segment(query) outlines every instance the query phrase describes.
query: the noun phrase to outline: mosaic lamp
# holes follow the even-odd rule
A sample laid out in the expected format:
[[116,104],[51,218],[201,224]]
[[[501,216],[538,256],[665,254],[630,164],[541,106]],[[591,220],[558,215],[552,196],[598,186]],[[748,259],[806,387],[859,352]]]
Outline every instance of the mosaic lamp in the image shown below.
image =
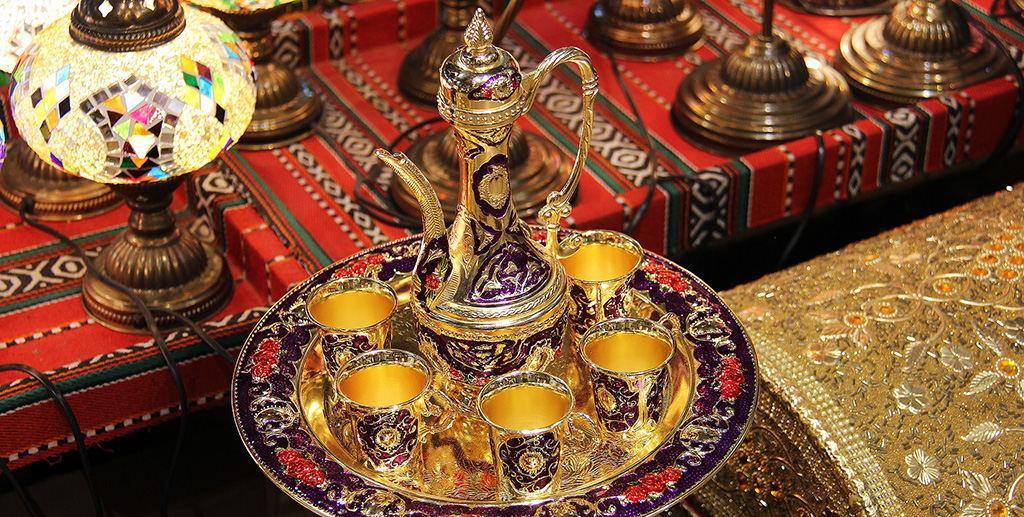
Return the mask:
[[[239,139],[254,111],[255,93],[252,63],[238,37],[213,16],[182,6],[175,0],[83,0],[72,12],[39,32],[18,62],[11,96],[14,120],[28,145],[38,154],[67,173],[108,185],[124,198],[131,211],[128,227],[95,260],[100,272],[128,286],[150,306],[176,310],[195,320],[217,312],[231,296],[232,280],[222,256],[177,225],[170,207],[174,190],[183,183],[188,173],[207,164]],[[100,281],[100,275],[88,274],[82,286],[85,309],[98,321],[117,330],[138,331],[135,307],[128,296]],[[160,318],[162,327],[175,322],[169,318]]]
[[[9,140],[10,157],[0,171],[0,202],[16,212],[25,196],[34,199],[33,215],[38,219],[49,220],[74,220],[107,211],[120,203],[120,198],[104,185],[66,174],[50,164],[49,160],[40,159],[21,138],[14,135]],[[9,2],[0,18],[0,71],[9,74],[13,73],[20,56],[36,33],[51,22],[71,11],[77,0],[37,0],[29,2]]]
[[251,55],[255,64],[257,81],[257,94],[256,109],[246,130],[239,140],[237,147],[252,150],[279,148],[304,138],[311,133],[322,112],[321,101],[305,82],[301,80],[291,68],[277,62],[274,56],[274,37],[272,31],[272,22],[288,12],[302,9],[307,6],[309,0],[185,0],[190,4],[218,17],[240,36]]

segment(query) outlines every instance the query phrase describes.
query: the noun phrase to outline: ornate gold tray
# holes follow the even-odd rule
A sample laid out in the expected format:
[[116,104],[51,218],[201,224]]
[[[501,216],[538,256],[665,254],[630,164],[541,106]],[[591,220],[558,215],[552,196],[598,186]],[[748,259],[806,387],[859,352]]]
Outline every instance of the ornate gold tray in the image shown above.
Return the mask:
[[[535,515],[649,515],[671,505],[707,480],[739,444],[750,422],[757,395],[757,364],[749,339],[735,317],[713,291],[692,274],[649,252],[631,285],[643,301],[638,315],[653,316],[671,310],[686,321],[687,346],[672,363],[672,400],[665,420],[647,440],[617,444],[603,438],[587,419],[574,419],[572,438],[562,462],[563,478],[559,491],[541,499],[507,502],[498,499],[486,423],[459,414],[450,429],[433,435],[424,446],[424,469],[411,475],[385,477],[362,466],[351,437],[338,427],[332,432],[328,410],[333,394],[322,364],[322,356],[314,325],[305,318],[305,296],[333,276],[367,275],[390,283],[399,295],[400,308],[395,318],[393,346],[416,351],[416,342],[408,299],[409,276],[419,248],[419,237],[410,237],[367,251],[327,267],[288,293],[262,318],[244,345],[232,381],[232,405],[237,427],[250,454],[272,480],[296,500],[321,515]],[[567,341],[560,356],[548,370],[572,385],[577,402],[576,411],[594,419],[593,396],[580,362]]]

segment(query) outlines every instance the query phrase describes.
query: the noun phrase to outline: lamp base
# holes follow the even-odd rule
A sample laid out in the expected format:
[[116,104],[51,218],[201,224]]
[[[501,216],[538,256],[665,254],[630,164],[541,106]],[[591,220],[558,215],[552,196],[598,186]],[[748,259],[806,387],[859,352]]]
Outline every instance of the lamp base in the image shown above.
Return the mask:
[[585,31],[587,37],[596,47],[613,52],[616,56],[628,59],[647,61],[665,60],[681,55],[699,46],[703,42],[704,28],[700,12],[688,0],[661,0],[654,2],[647,0],[598,0],[589,13]]
[[698,144],[725,156],[746,153],[812,134],[815,130],[837,126],[850,120],[853,115],[850,90],[837,71],[820,61],[806,59],[779,37],[768,39],[754,35],[747,45],[722,58],[703,64],[688,75],[680,85],[672,109],[672,118],[678,128]]
[[309,87],[298,79],[293,72],[272,61],[256,65],[257,87],[257,96],[256,107],[249,125],[234,147],[244,150],[262,150],[278,148],[300,140],[312,133],[314,123],[318,120],[322,111],[321,100]]
[[[181,176],[167,181],[112,185],[112,189],[122,196],[132,210],[128,228],[101,252],[95,263],[102,273],[130,288],[148,306],[174,310],[193,320],[202,320],[218,312],[232,298],[233,282],[225,260],[212,247],[201,242],[189,232],[176,226],[174,216],[169,207],[173,192],[187,176]],[[130,333],[149,333],[139,318],[139,312],[130,297],[100,280],[99,276],[89,272],[83,282],[83,301],[87,312],[99,323],[114,330]],[[179,321],[167,315],[156,314],[157,325],[163,330],[180,327]]]
[[[548,194],[564,185],[571,171],[572,161],[558,148],[542,137],[514,126],[509,145],[509,177],[514,206],[521,217],[532,218],[543,206]],[[450,128],[423,138],[415,142],[406,153],[410,160],[420,166],[438,197],[446,222],[451,223],[456,215],[459,196],[459,165],[454,134]],[[403,182],[392,182],[390,189],[391,195],[400,211],[419,218],[421,210],[415,196],[407,190]]]
[[855,92],[869,102],[886,107],[893,107],[936,97],[1003,74],[1009,65],[995,43],[969,26],[966,16],[959,7],[946,0],[906,0],[896,5],[889,16],[872,19],[852,28],[843,35],[835,60],[835,67],[844,75]]
[[8,156],[0,170],[0,197],[6,206],[17,213],[24,197],[32,197],[35,201],[33,217],[45,221],[64,221],[81,219],[109,211],[118,205],[121,199],[105,185],[67,174],[42,159],[32,151],[23,139],[19,138],[8,143]]
[[445,59],[458,47],[464,44],[464,33],[472,18],[476,5],[476,0],[438,0],[438,25],[427,35],[423,41],[406,55],[400,66],[398,77],[398,85],[400,92],[409,99],[426,107],[436,108],[437,96],[440,80],[440,68]]

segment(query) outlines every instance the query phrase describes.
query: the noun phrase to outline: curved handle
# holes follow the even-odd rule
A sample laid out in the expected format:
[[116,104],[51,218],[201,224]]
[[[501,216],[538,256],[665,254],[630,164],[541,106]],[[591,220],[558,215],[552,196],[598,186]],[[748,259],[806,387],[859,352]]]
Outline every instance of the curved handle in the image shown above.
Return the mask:
[[667,312],[656,321],[670,331],[673,348],[677,350],[685,343],[685,328],[680,318],[677,314],[671,312]]
[[572,455],[585,454],[596,449],[600,444],[600,433],[597,425],[592,418],[584,413],[575,411],[569,414],[568,420],[561,431],[564,445],[565,446],[564,453]]
[[583,122],[580,132],[580,140],[574,164],[566,183],[562,188],[549,194],[545,205],[538,214],[538,219],[546,225],[547,233],[546,245],[549,253],[555,255],[559,247],[557,235],[561,218],[568,217],[571,212],[570,200],[578,185],[588,152],[593,128],[593,105],[598,92],[598,78],[588,55],[577,47],[565,47],[556,50],[547,56],[534,71],[524,74],[522,85],[529,92],[528,105],[532,104],[541,80],[555,67],[565,63],[573,63],[578,67],[582,78]]
[[[436,417],[433,423],[429,423],[424,418],[425,428],[420,434],[418,439],[422,442],[426,442],[429,435],[438,433],[447,430],[453,424],[455,412],[452,407],[452,401],[441,391],[431,388],[429,392],[423,397],[424,409],[422,416],[427,417]],[[436,404],[430,400],[432,396],[437,396],[439,403]]]

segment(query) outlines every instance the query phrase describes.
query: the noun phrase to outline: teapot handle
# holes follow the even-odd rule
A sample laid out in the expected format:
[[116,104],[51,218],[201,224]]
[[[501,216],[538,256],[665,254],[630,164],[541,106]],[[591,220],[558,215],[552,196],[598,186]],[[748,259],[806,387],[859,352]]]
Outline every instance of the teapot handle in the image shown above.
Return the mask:
[[573,167],[565,184],[561,189],[550,193],[547,197],[545,205],[538,213],[538,220],[545,224],[547,231],[546,247],[551,254],[557,256],[559,247],[557,231],[560,227],[561,218],[568,217],[571,212],[570,200],[578,185],[587,156],[593,128],[593,107],[598,91],[598,78],[588,55],[577,47],[564,47],[554,51],[546,57],[534,71],[524,74],[522,85],[530,95],[528,105],[533,103],[539,84],[548,73],[557,66],[566,63],[574,63],[579,69],[582,80],[583,122],[580,132],[580,139],[577,153]]

